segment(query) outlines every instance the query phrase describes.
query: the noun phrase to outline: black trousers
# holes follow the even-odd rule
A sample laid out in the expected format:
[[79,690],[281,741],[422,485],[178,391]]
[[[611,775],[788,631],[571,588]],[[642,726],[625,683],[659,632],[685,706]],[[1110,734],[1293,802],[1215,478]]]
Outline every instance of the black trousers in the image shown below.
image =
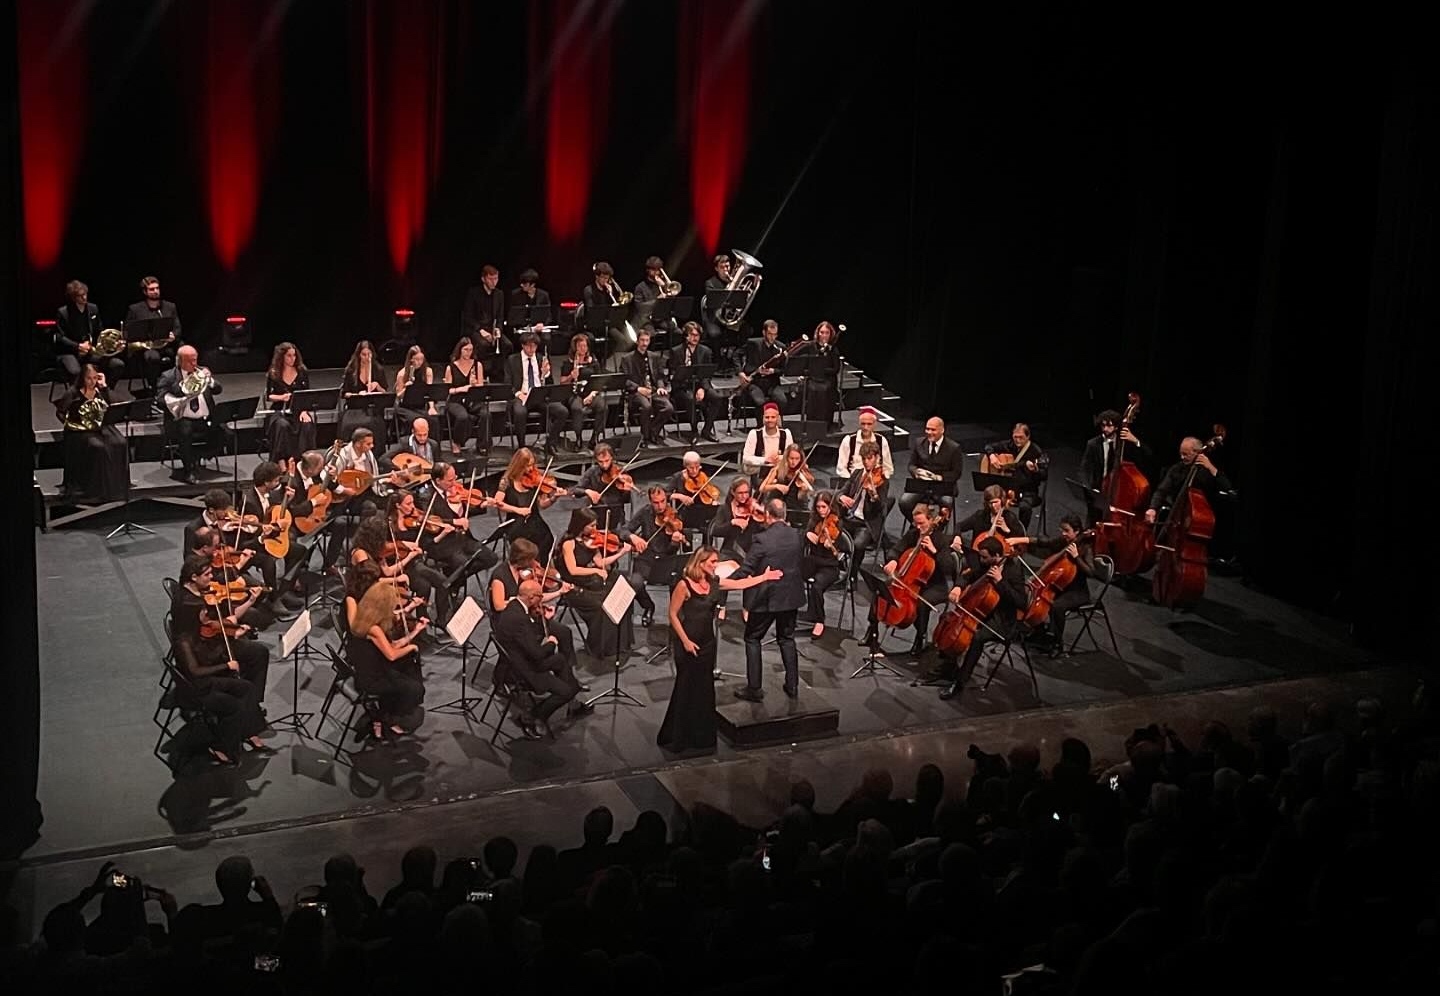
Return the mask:
[[297,415],[273,413],[267,418],[266,429],[270,460],[284,467],[288,459],[297,459],[305,452],[315,448],[316,426],[314,421],[302,421]]
[[586,406],[578,395],[570,399],[568,406],[571,430],[574,436],[577,446],[581,444],[584,419],[587,412],[594,412],[594,422],[591,435],[592,444],[597,441],[608,427],[609,405],[603,395],[598,393],[590,405]]
[[483,452],[490,448],[492,440],[490,424],[490,412],[488,406],[478,408],[473,412],[468,405],[452,400],[446,403],[446,413],[449,424],[450,438],[451,442],[462,447],[478,426],[476,449]]
[[807,575],[811,580],[807,594],[807,621],[814,623],[825,623],[824,595],[840,578],[841,572],[838,560],[832,557],[811,557],[806,559],[808,566]]
[[675,411],[674,404],[668,396],[657,395],[653,394],[648,397],[633,393],[630,397],[630,405],[641,427],[642,437],[648,440],[654,439],[672,417]]
[[543,404],[546,415],[546,432],[547,444],[553,446],[559,437],[569,413],[568,408],[558,402],[542,403],[538,396],[531,393],[523,404],[518,398],[513,398],[510,404],[510,415],[512,427],[519,446],[526,446],[527,418],[529,412],[540,411]]
[[[934,495],[906,492],[901,497],[897,503],[903,521],[908,524],[915,506],[922,501],[935,502]],[[943,507],[954,510],[954,498],[952,494],[945,494],[939,497],[938,503]],[[943,488],[950,488],[946,484]]]
[[257,734],[265,728],[265,720],[259,709],[259,692],[254,684],[241,677],[230,675],[198,679],[185,699],[186,704],[202,710],[214,717],[216,747],[232,759],[238,759],[243,739]]
[[798,656],[794,638],[797,609],[776,612],[751,610],[745,624],[744,641],[746,656],[747,687],[758,692],[762,687],[762,642],[772,623],[774,624],[785,676],[785,688],[798,689]]
[[773,401],[781,407],[782,415],[788,400],[788,394],[777,378],[772,379],[767,377],[750,383],[745,389],[757,409],[757,419],[759,411],[767,401]]
[[522,678],[538,696],[544,696],[534,709],[534,718],[543,722],[578,695],[581,687],[574,673],[575,657],[574,638],[568,626],[558,626],[552,625],[549,632],[556,637],[558,646],[550,665],[546,670],[523,669]]
[[697,402],[694,389],[683,389],[675,396],[686,409],[693,434],[711,430],[716,416],[717,400],[713,392],[707,391],[704,399]]
[[1049,616],[1049,628],[1055,642],[1056,649],[1064,649],[1066,622],[1068,615],[1080,606],[1088,603],[1090,599],[1088,585],[1074,588],[1057,595],[1052,605]]
[[425,694],[425,687],[417,665],[409,662],[415,660],[414,656],[394,662],[387,661],[377,653],[368,653],[358,657],[355,678],[357,690],[365,694],[374,694],[378,699],[383,721],[393,722],[403,719],[422,704]]
[[167,416],[170,430],[174,434],[179,458],[185,472],[193,472],[198,464],[198,458],[195,451],[197,440],[202,442],[207,439],[212,429],[209,419],[179,418],[171,418]]
[[850,537],[852,545],[852,553],[850,567],[850,575],[852,579],[856,577],[866,553],[875,546],[875,541],[867,523],[863,520],[851,518],[841,518],[841,525]]

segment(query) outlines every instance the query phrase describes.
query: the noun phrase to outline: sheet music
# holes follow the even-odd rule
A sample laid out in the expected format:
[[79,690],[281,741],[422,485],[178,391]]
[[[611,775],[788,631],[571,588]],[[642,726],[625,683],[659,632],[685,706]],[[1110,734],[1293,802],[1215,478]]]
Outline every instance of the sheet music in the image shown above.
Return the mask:
[[463,602],[456,610],[445,626],[446,631],[458,646],[465,644],[484,615],[482,608],[472,596],[467,596]]
[[602,605],[602,609],[611,622],[617,624],[627,615],[635,596],[635,591],[623,575],[616,574],[614,584],[606,595]]
[[311,613],[308,608],[301,612],[297,618],[283,635],[281,642],[281,657],[288,657],[308,634],[312,627]]

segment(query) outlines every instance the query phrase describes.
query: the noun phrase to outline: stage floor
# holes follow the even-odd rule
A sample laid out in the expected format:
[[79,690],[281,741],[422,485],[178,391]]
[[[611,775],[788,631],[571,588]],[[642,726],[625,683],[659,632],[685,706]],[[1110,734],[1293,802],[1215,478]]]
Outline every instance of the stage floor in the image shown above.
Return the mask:
[[[285,732],[269,735],[278,755],[246,759],[237,770],[195,766],[175,775],[151,754],[166,603],[160,580],[179,569],[182,522],[193,510],[146,502],[132,513],[157,533],[104,540],[118,513],[104,513],[85,525],[37,536],[43,705],[41,796],[47,822],[29,858],[162,845],[183,834],[229,834],[394,809],[405,809],[535,786],[604,778],[733,759],[737,753],[723,743],[716,755],[690,759],[667,755],[654,744],[673,683],[668,655],[646,665],[643,660],[665,644],[665,594],[656,588],[657,624],[638,641],[620,682],[642,705],[602,701],[593,715],[559,725],[555,742],[489,741],[492,730],[455,715],[428,713],[417,737],[363,752],[349,765],[332,763],[329,748]],[[842,742],[940,728],[957,721],[1052,706],[1072,706],[1350,669],[1372,660],[1349,641],[1342,626],[1254,591],[1240,579],[1213,576],[1205,600],[1192,612],[1174,613],[1114,588],[1108,599],[1123,661],[1104,650],[1057,662],[1037,655],[1038,702],[1023,671],[1002,668],[986,693],[975,683],[958,700],[940,701],[935,688],[910,685],[918,669],[906,653],[911,633],[896,635],[886,647],[903,676],[849,676],[859,663],[866,605],[857,594],[858,622],[835,625],[843,594],[827,595],[829,629],[821,639],[799,638],[802,681],[840,709],[838,740]],[[459,695],[459,654],[426,653],[427,704],[433,706]],[[271,717],[291,711],[293,664],[272,659],[266,702]],[[332,675],[327,663],[301,662],[300,709],[317,711]],[[738,596],[722,629],[721,666],[730,673],[744,671]],[[610,665],[581,656],[593,692],[609,685]],[[1057,481],[1073,473],[1079,454],[1052,448],[1052,474]],[[1002,438],[1005,427],[951,425],[954,438]],[[778,652],[767,647],[767,695],[780,697]],[[563,501],[546,515],[558,536],[570,511]],[[1056,522],[1071,500],[1052,488],[1050,523]],[[278,657],[279,624],[262,635]],[[737,681],[717,684],[717,699],[727,702]],[[978,500],[966,491],[957,511],[963,516]],[[897,451],[897,478],[905,477],[905,454]],[[335,642],[327,628],[319,629],[315,642]],[[488,693],[488,668],[474,694]],[[899,529],[898,513],[892,513],[888,529]]]

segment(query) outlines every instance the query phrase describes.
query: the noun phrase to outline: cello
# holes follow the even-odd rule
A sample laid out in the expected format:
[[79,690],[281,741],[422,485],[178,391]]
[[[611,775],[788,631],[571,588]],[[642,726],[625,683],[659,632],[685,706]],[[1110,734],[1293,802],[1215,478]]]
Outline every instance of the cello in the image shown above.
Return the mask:
[[920,594],[936,570],[935,555],[923,549],[921,542],[933,534],[934,522],[917,538],[916,545],[902,555],[888,585],[888,599],[877,597],[874,609],[877,623],[896,628],[904,628],[916,622],[921,598]]
[[967,653],[980,629],[984,628],[1000,639],[999,634],[986,621],[998,607],[1001,597],[988,573],[988,568],[980,577],[964,588],[957,603],[941,617],[932,635],[932,641],[938,652],[948,657],[961,658]]
[[1140,408],[1141,400],[1139,394],[1130,391],[1120,429],[1117,434],[1114,468],[1104,476],[1099,489],[1103,515],[1095,534],[1095,553],[1109,557],[1114,562],[1116,575],[1140,574],[1154,564],[1154,532],[1143,519],[1151,491],[1151,484],[1134,462],[1126,459],[1125,442],[1121,431],[1130,429]]
[[[1067,549],[1062,549],[1045,560],[1028,582],[1031,595],[1030,601],[1020,620],[1021,624],[1032,629],[1038,627],[1048,618],[1056,597],[1074,583],[1079,571],[1076,559],[1068,553]],[[1078,534],[1072,542],[1078,547],[1080,543],[1095,536],[1095,530],[1087,530]]]
[[1209,501],[1202,489],[1193,485],[1199,466],[1198,457],[1212,452],[1222,445],[1227,434],[1224,425],[1215,424],[1212,436],[1191,464],[1180,492],[1164,523],[1159,526],[1155,541],[1157,560],[1152,578],[1152,594],[1158,603],[1172,609],[1193,604],[1203,596],[1207,581],[1208,543],[1214,536],[1215,516]]

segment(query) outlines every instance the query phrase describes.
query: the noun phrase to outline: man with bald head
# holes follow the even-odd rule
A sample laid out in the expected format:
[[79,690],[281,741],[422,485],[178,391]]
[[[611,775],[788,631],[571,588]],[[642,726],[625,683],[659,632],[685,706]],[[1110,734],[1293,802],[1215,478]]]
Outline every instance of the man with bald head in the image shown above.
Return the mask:
[[431,437],[429,421],[425,418],[417,416],[411,424],[411,432],[385,453],[382,459],[383,470],[393,469],[393,461],[396,456],[407,453],[421,457],[433,466],[442,459],[438,443]]
[[934,481],[932,492],[907,492],[899,499],[898,506],[904,519],[909,520],[915,505],[927,495],[942,506],[953,510],[955,493],[963,473],[963,452],[957,443],[946,437],[944,421],[938,417],[931,417],[925,424],[924,435],[912,441],[908,477]]
[[[193,346],[182,345],[176,353],[176,365],[161,375],[155,390],[162,403],[167,432],[175,439],[181,466],[171,475],[190,484],[197,483],[198,456],[195,451],[196,437],[203,439],[211,432],[211,417],[214,410],[214,395],[220,394],[221,388],[198,363],[198,354]],[[197,384],[203,388],[198,391],[192,390]]]
[[1179,461],[1168,469],[1154,490],[1145,518],[1147,522],[1154,523],[1159,518],[1161,511],[1175,504],[1183,493],[1190,474],[1194,470],[1194,477],[1190,486],[1200,488],[1213,505],[1220,493],[1234,491],[1231,482],[1216,466],[1205,451],[1205,443],[1197,437],[1189,436],[1182,440],[1179,447]]
[[[551,715],[576,697],[581,687],[574,674],[575,656],[573,637],[568,626],[546,618],[541,583],[527,578],[519,586],[517,595],[492,621],[493,634],[507,663],[516,670],[516,678],[533,691],[539,699],[532,716],[525,716],[517,711],[512,714],[526,739],[541,739]],[[579,716],[594,708],[582,702],[570,707],[569,716]]]

